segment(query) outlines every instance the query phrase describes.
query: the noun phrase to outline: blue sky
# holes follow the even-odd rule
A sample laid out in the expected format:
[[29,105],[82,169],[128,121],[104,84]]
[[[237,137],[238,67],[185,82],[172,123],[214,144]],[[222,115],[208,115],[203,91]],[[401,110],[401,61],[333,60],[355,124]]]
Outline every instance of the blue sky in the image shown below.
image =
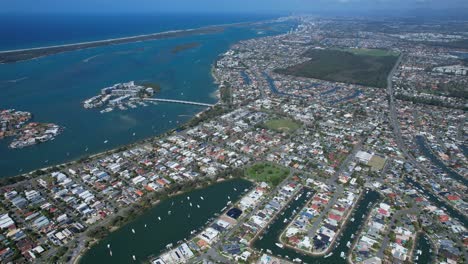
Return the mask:
[[206,13],[217,12],[255,13],[290,12],[314,12],[325,11],[330,12],[338,10],[344,11],[363,10],[396,10],[403,11],[418,8],[427,8],[435,10],[440,9],[453,9],[468,8],[468,0],[0,0],[1,12],[7,13],[26,12],[41,12],[68,13],[72,12],[89,13],[104,12],[108,13],[169,12],[202,12]]

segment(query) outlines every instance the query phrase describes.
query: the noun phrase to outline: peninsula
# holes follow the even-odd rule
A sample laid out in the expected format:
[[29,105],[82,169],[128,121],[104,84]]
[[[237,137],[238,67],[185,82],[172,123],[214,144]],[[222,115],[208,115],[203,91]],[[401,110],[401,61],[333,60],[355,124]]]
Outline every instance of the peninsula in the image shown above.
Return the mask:
[[12,63],[51,55],[66,52],[77,50],[92,48],[103,46],[129,43],[133,42],[154,40],[181,37],[199,34],[211,34],[221,32],[223,31],[225,26],[211,26],[194,29],[180,30],[176,30],[158,33],[111,39],[104,40],[62,45],[17,50],[5,51],[0,52],[0,63]]

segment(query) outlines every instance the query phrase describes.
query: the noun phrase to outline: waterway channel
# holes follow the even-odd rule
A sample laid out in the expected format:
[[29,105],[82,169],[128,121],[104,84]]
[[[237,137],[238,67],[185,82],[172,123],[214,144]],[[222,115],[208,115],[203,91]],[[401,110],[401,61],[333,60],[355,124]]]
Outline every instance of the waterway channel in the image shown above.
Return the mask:
[[436,206],[444,208],[451,217],[460,220],[467,229],[468,227],[468,218],[463,214],[456,210],[450,205],[447,202],[443,201],[430,192],[425,190],[425,188],[419,183],[408,177],[405,177],[405,180],[416,188],[422,190],[429,200],[430,201],[436,205]]
[[468,185],[468,179],[467,179],[452,169],[448,168],[438,157],[436,157],[429,147],[427,145],[426,139],[422,136],[416,136],[416,142],[423,155],[427,157],[433,164],[439,168],[444,172],[450,177],[453,179],[458,181],[464,184],[464,185]]
[[307,256],[287,247],[280,248],[275,245],[279,240],[279,236],[289,223],[284,223],[285,218],[291,219],[294,210],[299,211],[304,206],[308,199],[305,195],[302,195],[300,199],[294,200],[290,203],[290,207],[286,209],[284,214],[278,217],[263,236],[262,238],[254,242],[254,247],[260,250],[271,250],[273,255],[283,257],[288,256],[290,260],[297,258],[301,259],[305,263],[346,263],[346,260],[340,257],[340,253],[344,252],[346,256],[350,253],[350,249],[346,245],[347,241],[352,241],[351,237],[354,233],[354,239],[357,239],[357,233],[362,224],[365,220],[372,206],[381,196],[375,191],[366,192],[363,197],[359,202],[351,217],[354,217],[356,220],[347,224],[341,236],[332,252],[333,254],[327,258],[323,256],[318,257],[312,256]]
[[179,195],[165,200],[136,219],[108,236],[90,249],[81,260],[81,263],[111,263],[115,264],[122,263],[134,263],[132,255],[134,255],[138,263],[147,261],[151,255],[157,255],[162,251],[166,249],[166,245],[171,243],[175,246],[177,242],[186,238],[190,237],[191,231],[205,227],[208,221],[212,218],[224,208],[230,199],[233,203],[237,201],[245,191],[253,186],[251,182],[240,179],[236,179],[215,184],[205,188],[192,191],[188,193]]
[[430,241],[426,235],[421,233],[418,237],[416,246],[414,250],[415,250],[413,254],[413,260],[415,264],[423,264],[434,263],[434,260]]

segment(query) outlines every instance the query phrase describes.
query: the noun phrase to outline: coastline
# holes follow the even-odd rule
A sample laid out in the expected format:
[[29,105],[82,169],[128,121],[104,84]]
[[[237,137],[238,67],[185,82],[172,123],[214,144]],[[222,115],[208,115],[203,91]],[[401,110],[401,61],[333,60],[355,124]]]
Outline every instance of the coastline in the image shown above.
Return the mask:
[[199,34],[208,34],[222,32],[226,27],[246,25],[251,25],[259,23],[266,23],[270,21],[274,21],[276,19],[269,19],[271,20],[255,21],[251,21],[213,25],[196,28],[183,29],[179,30],[170,30],[161,32],[124,37],[92,41],[74,43],[59,45],[44,46],[24,49],[6,50],[0,50],[0,64],[4,64],[30,60],[61,53],[104,46],[113,45],[126,44],[136,42],[149,41],[154,40],[171,38],[187,36]]
[[[47,172],[47,171],[56,167],[73,165],[83,161],[87,159],[93,159],[112,154],[121,151],[122,148],[130,148],[149,143],[153,140],[156,140],[174,133],[181,129],[185,129],[187,125],[188,125],[194,120],[201,117],[205,113],[217,106],[221,105],[219,94],[219,82],[216,75],[211,69],[210,73],[214,83],[218,85],[218,89],[214,90],[209,96],[218,100],[213,106],[205,109],[193,115],[190,119],[176,127],[156,135],[145,138],[132,143],[126,144],[107,150],[88,155],[84,155],[67,162],[57,164],[35,169],[31,171],[11,176],[3,177],[0,178],[0,188],[3,188],[7,186],[15,186],[24,182],[40,176]],[[10,184],[9,181],[13,181]]]

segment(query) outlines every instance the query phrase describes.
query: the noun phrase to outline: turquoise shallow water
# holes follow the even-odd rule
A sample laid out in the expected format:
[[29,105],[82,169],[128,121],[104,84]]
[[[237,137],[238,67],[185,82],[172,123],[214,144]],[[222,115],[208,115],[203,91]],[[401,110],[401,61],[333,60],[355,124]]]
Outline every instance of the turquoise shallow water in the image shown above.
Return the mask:
[[[230,45],[240,40],[285,32],[291,27],[275,24],[262,35],[258,34],[259,29],[244,26],[230,27],[220,33],[134,43],[69,52],[18,63],[0,65],[0,108],[13,108],[34,113],[34,121],[55,123],[64,127],[64,132],[53,141],[31,147],[18,150],[7,149],[11,139],[0,140],[0,177],[11,176],[43,167],[62,163],[90,154],[100,152],[156,135],[176,127],[204,109],[203,107],[174,104],[162,104],[102,114],[97,110],[85,110],[80,102],[99,93],[101,88],[120,82],[133,81],[148,81],[161,84],[162,89],[157,97],[213,103],[217,101],[213,94],[217,88],[210,74],[211,67],[218,55],[229,49]],[[175,45],[196,42],[202,43],[199,47],[174,54],[170,51]]]

